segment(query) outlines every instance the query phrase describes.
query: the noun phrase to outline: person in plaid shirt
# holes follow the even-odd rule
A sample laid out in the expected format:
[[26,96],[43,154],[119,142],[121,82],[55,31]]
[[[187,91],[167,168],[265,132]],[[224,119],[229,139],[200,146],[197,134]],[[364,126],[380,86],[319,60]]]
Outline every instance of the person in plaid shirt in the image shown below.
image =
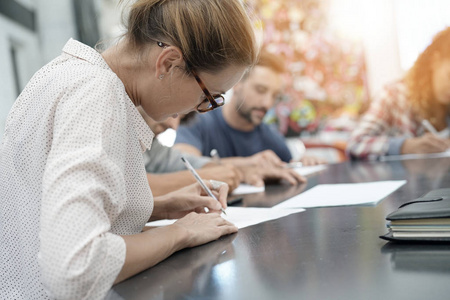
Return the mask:
[[[450,140],[448,136],[450,121],[450,26],[436,35],[432,42],[419,56],[415,63],[403,79],[385,86],[378,98],[373,101],[353,132],[347,145],[347,154],[353,158],[374,159],[382,156],[415,153],[430,153],[443,152],[450,148]],[[422,120],[427,120],[440,132],[436,134],[427,132],[422,124]]]

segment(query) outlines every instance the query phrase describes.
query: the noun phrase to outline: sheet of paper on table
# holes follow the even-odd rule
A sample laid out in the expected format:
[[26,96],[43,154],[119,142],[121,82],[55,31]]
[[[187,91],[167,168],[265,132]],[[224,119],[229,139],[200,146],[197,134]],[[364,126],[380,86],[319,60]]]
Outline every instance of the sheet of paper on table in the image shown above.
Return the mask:
[[273,207],[276,208],[310,208],[317,207],[340,206],[357,205],[370,204],[374,205],[405,184],[407,180],[398,180],[396,181],[384,181],[360,183],[338,184],[320,184]]
[[[246,227],[253,225],[271,220],[277,219],[291,214],[301,212],[305,209],[287,209],[265,208],[237,207],[228,207],[226,210],[227,215],[222,214],[223,218],[228,220],[240,229]],[[160,220],[147,223],[146,226],[164,226],[172,224],[177,220]]]
[[232,195],[238,195],[256,193],[263,192],[265,191],[265,187],[263,186],[259,187],[247,184],[241,183],[234,191],[233,189]]
[[313,166],[305,166],[293,169],[299,174],[303,176],[305,176],[321,171],[326,169],[328,167],[325,165],[317,165]]

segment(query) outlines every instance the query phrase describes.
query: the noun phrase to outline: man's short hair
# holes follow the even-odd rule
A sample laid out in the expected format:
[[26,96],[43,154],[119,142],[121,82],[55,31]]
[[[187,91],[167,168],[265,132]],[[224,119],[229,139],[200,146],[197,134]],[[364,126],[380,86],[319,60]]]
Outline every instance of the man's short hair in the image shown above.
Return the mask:
[[[266,67],[279,74],[286,72],[285,62],[281,55],[277,55],[267,51],[268,50],[261,50],[256,64],[255,65],[255,66],[259,66]],[[242,81],[248,78],[249,74],[251,73],[252,69],[249,69],[244,75],[242,79]]]

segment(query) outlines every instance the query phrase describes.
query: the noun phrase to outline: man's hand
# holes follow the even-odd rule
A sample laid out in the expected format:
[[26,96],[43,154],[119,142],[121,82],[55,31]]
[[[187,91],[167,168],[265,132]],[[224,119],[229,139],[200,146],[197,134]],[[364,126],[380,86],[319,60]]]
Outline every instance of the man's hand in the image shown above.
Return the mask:
[[278,157],[276,153],[271,150],[265,150],[260,152],[259,152],[247,158],[250,165],[264,167],[280,167],[286,164],[284,162]]
[[284,179],[289,183],[293,185],[306,182],[306,178],[298,174],[295,170],[290,168],[276,167],[266,167],[268,168],[260,167],[242,167],[241,170],[244,175],[244,182],[251,185],[258,186],[264,186],[264,182],[269,181],[279,181]]
[[230,193],[239,186],[240,183],[243,179],[243,175],[241,171],[236,167],[230,164],[225,164],[219,165],[215,164],[214,166],[206,166],[200,169],[196,170],[199,175],[202,179],[206,179],[211,180],[211,179],[224,182],[228,184],[229,188],[229,193]]
[[327,161],[321,158],[313,156],[305,156],[300,159],[300,162],[302,162],[303,166],[310,166],[322,164],[326,164],[327,162]]

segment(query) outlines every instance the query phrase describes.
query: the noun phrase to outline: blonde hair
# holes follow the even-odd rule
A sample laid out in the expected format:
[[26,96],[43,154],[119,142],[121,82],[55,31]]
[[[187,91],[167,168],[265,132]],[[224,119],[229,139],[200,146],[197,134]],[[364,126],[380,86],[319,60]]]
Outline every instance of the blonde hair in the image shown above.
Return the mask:
[[450,59],[450,27],[447,28],[438,33],[433,39],[432,43],[420,54],[414,64],[405,76],[405,83],[409,91],[409,98],[413,107],[420,117],[427,119],[437,127],[442,127],[442,123],[445,122],[445,117],[448,111],[445,105],[438,102],[435,98],[432,82],[433,68],[432,70],[433,60],[437,56],[441,59]]
[[243,5],[240,0],[137,0],[131,7],[129,12],[126,37],[132,45],[140,49],[151,43],[160,42],[178,47],[182,52],[185,60],[189,67],[199,71],[212,72],[219,71],[233,64],[245,66],[250,66],[254,64],[257,58],[258,50],[253,24]]

